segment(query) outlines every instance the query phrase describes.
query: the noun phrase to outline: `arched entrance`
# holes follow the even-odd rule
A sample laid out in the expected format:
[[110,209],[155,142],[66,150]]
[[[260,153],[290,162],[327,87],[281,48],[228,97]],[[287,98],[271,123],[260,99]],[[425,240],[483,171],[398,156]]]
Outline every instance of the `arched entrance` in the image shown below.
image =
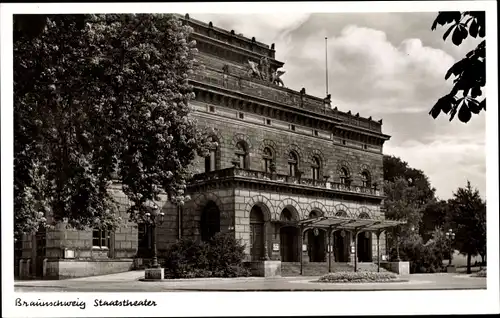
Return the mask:
[[317,228],[307,230],[308,249],[309,259],[310,262],[326,262],[325,239],[326,235],[324,230],[321,230]]
[[299,243],[298,240],[300,233],[298,228],[291,226],[285,226],[280,229],[280,233],[281,259],[282,262],[299,262],[298,247]]
[[362,232],[358,234],[358,240],[357,247],[358,261],[361,262],[372,262],[372,236],[371,232]]
[[[281,262],[299,262],[299,247],[300,229],[294,226],[285,226],[280,227],[280,246]],[[297,221],[292,211],[285,207],[281,213],[280,220],[284,222],[288,222]]]
[[348,242],[349,242],[348,232],[344,230],[340,230],[342,231],[335,231],[333,234],[334,256],[335,261],[338,262],[348,262],[349,260]]
[[220,232],[220,211],[215,202],[211,201],[207,203],[207,204],[203,210],[201,217],[201,237],[202,241],[207,241],[211,239],[216,233]]
[[[325,231],[318,228],[313,228],[306,231],[306,234],[308,249],[309,262],[322,262],[326,261],[326,250],[325,237],[326,239]],[[314,210],[309,214],[309,218],[312,219],[317,218],[321,216],[321,212]]]
[[262,211],[260,207],[254,206],[250,212],[250,251],[252,260],[261,260],[264,256],[264,216]]

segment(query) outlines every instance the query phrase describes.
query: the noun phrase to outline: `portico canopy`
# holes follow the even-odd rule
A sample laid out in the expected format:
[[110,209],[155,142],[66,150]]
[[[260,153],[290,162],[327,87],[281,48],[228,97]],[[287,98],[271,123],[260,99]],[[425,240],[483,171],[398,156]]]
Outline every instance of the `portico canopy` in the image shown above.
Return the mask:
[[407,223],[403,221],[399,221],[382,219],[359,218],[355,218],[331,216],[324,216],[322,217],[312,218],[299,221],[299,225],[306,227],[316,227],[320,228],[341,229],[356,231],[356,230],[371,231],[383,230],[388,228],[396,226]]
[[[299,221],[298,224],[302,229],[311,228],[326,228],[332,231],[338,229],[350,231],[354,233],[356,242],[357,242],[357,233],[364,231],[372,231],[377,233],[377,259],[378,271],[380,271],[380,258],[379,237],[380,233],[386,229],[407,223],[406,222],[393,220],[364,218],[351,218],[343,216],[321,216],[323,217],[311,218]],[[357,244],[354,244],[355,255],[354,258],[354,270],[357,271]],[[331,271],[331,262],[329,256],[329,271]],[[302,256],[300,260],[301,266],[301,275],[302,273]],[[329,254],[331,253],[329,248]]]

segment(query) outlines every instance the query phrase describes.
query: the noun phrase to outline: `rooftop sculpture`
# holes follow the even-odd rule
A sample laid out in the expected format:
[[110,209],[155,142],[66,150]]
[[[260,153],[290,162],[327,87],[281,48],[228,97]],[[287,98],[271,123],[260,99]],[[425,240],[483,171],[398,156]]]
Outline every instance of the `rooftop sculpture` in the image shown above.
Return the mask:
[[249,65],[247,75],[252,78],[257,78],[264,81],[272,83],[276,85],[280,85],[284,87],[284,84],[280,77],[286,72],[284,71],[276,70],[272,72],[269,61],[266,57],[262,57],[258,63],[248,60]]

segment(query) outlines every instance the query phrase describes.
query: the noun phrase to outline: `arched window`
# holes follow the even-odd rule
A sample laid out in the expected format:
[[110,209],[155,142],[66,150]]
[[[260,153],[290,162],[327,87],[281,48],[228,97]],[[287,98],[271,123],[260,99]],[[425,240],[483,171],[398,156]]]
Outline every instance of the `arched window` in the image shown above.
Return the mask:
[[266,147],[263,152],[262,163],[263,161],[263,168],[264,172],[269,173],[271,173],[272,172],[270,168],[273,160],[273,155],[272,150],[268,147]]
[[286,208],[284,209],[283,209],[280,215],[280,220],[283,221],[293,221],[295,219],[292,212],[287,208]]
[[312,179],[315,180],[319,180],[320,172],[320,162],[319,158],[315,157],[313,157],[312,160],[311,170],[312,174]]
[[371,187],[371,179],[369,173],[367,171],[363,171],[361,175],[362,182],[362,186],[367,188]]
[[318,211],[312,211],[309,213],[309,217],[310,219],[317,218],[321,215],[320,214]]
[[348,216],[346,212],[344,211],[338,211],[335,215],[335,216],[340,217],[344,217],[344,218]]
[[244,142],[243,141],[239,141],[236,145],[236,150],[235,154],[238,160],[239,166],[239,167],[243,169],[247,169],[247,148]]
[[361,212],[358,216],[359,219],[368,219],[370,218],[369,214],[365,212]]
[[289,171],[289,176],[295,177],[297,175],[298,169],[298,157],[296,153],[292,151],[292,152],[289,153],[288,161]]
[[348,181],[348,173],[346,168],[344,167],[343,166],[340,170],[340,183],[343,184],[347,185]]

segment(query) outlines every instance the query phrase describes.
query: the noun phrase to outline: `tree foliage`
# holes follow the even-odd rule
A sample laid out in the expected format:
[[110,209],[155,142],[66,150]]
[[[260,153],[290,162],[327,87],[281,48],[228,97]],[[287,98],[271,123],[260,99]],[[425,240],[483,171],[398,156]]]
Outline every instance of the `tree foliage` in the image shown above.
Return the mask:
[[418,202],[418,198],[421,194],[418,188],[410,185],[409,181],[403,178],[399,177],[393,182],[389,181],[385,181],[384,188],[384,192],[386,195],[384,202],[385,214],[386,218],[398,220],[407,222],[405,224],[392,228],[388,233],[388,248],[395,248],[399,255],[399,248],[401,244],[405,245],[404,241],[413,240],[418,234],[418,230],[422,217],[422,208]]
[[159,200],[159,194],[163,191],[173,203],[182,204],[186,198],[184,191],[189,174],[187,167],[196,154],[205,156],[212,143],[196,127],[196,123],[188,116],[191,110],[187,103],[193,96],[192,89],[187,80],[194,64],[195,42],[189,40],[190,28],[171,15],[151,14],[137,15],[49,15],[42,33],[34,37],[21,32],[14,44],[14,111],[15,227],[18,234],[34,231],[46,221],[45,216],[50,215],[56,223],[67,218],[69,225],[79,229],[87,227],[113,227],[117,225],[116,205],[108,190],[116,170],[124,191],[134,204],[129,209],[132,220],[139,213],[147,200]]
[[421,225],[420,232],[425,242],[433,236],[431,235],[435,235],[435,228],[449,228],[448,223],[450,213],[450,209],[447,201],[445,200],[433,199],[427,203],[423,211],[422,223]]
[[[432,108],[429,113],[433,118],[437,118],[442,111],[450,116],[450,122],[458,114],[458,119],[462,122],[467,123],[471,118],[473,114],[479,114],[482,110],[486,110],[486,98],[482,98],[483,94],[482,88],[486,85],[486,53],[485,40],[482,40],[475,49],[466,54],[464,58],[454,64],[447,72],[444,80],[448,80],[453,74],[454,78],[454,85],[450,93],[440,98]],[[452,43],[457,46],[461,45],[464,40],[469,36],[476,38],[485,38],[485,11],[469,11],[463,12],[451,11],[449,12],[439,12],[432,26],[432,30],[436,29],[437,25],[445,26],[451,24],[443,35],[443,40],[446,40],[451,35]]]
[[467,272],[471,273],[471,257],[481,253],[486,253],[486,204],[481,198],[477,189],[473,189],[468,180],[466,188],[460,188],[453,194],[453,198],[448,201],[451,209],[451,224],[456,230],[456,236],[454,246],[463,254],[467,255]]
[[399,157],[384,155],[383,162],[384,176],[384,180],[391,182],[394,182],[398,177],[408,181],[409,186],[417,188],[417,194],[416,203],[422,212],[422,216],[419,228],[420,234],[424,240],[424,242],[431,238],[431,234],[434,230],[436,226],[442,226],[444,222],[443,207],[444,209],[443,203],[446,207],[446,201],[441,201],[435,197],[435,193],[436,189],[432,187],[428,178],[422,170],[416,169],[409,166],[407,162],[401,160]]
[[418,188],[418,196],[417,201],[422,205],[435,197],[435,189],[431,185],[428,178],[422,170],[416,169],[409,166],[407,162],[401,160],[399,157],[384,155],[383,162],[384,180],[394,183],[397,178],[402,178],[408,181],[411,180],[409,185]]

